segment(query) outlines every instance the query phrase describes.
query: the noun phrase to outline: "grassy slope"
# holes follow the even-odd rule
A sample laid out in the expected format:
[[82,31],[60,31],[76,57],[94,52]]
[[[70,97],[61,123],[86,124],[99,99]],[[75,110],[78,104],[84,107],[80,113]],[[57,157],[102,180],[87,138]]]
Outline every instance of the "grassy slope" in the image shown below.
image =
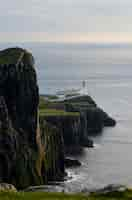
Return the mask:
[[14,48],[10,48],[12,49],[8,49],[1,51],[0,52],[0,64],[16,64],[18,59],[19,59],[19,57],[23,50],[22,49]]
[[28,53],[25,49],[14,47],[16,48],[10,48],[0,51],[0,64],[16,64],[21,56],[22,53],[24,53],[24,55],[22,59],[23,63],[26,64],[31,64],[31,62],[35,62],[31,59],[33,59],[32,56],[32,55],[29,51]]
[[88,196],[80,194],[73,195],[69,195],[61,193],[52,193],[36,192],[30,193],[32,192],[22,193],[12,193],[6,192],[0,193],[0,200],[131,200],[132,198],[132,190],[128,190],[125,192],[116,192],[110,193],[106,195],[97,195],[95,194]]
[[[73,117],[81,115],[78,113],[80,112],[67,112],[63,109],[57,109],[58,102],[51,102],[47,101],[42,97],[40,97],[39,109],[39,113],[40,117],[47,116],[45,117],[50,116],[73,116]],[[59,103],[60,105],[62,104],[60,103]],[[63,103],[62,106],[63,108]]]
[[39,114],[41,116],[75,116],[73,117],[77,116],[81,115],[77,112],[66,112],[62,110],[52,109],[40,109]]

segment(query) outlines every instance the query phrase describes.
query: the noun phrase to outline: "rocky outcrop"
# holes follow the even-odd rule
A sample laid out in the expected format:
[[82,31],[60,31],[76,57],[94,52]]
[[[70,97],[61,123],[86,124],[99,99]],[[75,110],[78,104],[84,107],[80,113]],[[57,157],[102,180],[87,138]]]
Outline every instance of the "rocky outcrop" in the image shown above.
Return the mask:
[[65,116],[59,115],[61,116],[44,116],[44,119],[51,124],[57,127],[58,127],[59,131],[62,133],[64,140],[64,144],[67,145],[79,144],[80,139],[81,135],[80,134],[80,130],[79,130],[81,126],[80,125],[80,116]]
[[36,166],[39,158],[39,148],[37,142],[37,116],[39,99],[37,82],[35,70],[32,62],[25,64],[25,57],[33,57],[29,53],[22,49],[18,49],[23,56],[18,64],[12,63],[10,65],[10,55],[11,59],[16,56],[17,49],[7,49],[5,55],[2,51],[0,54],[0,63],[3,57],[9,61],[9,63],[4,63],[0,65],[0,74],[2,78],[0,81],[0,144],[0,181],[3,182],[11,183],[18,187],[25,187],[32,184],[41,183],[41,177],[38,170]]
[[0,182],[6,182],[14,185],[18,188],[23,188],[27,187],[31,185],[38,185],[43,184],[47,182],[49,178],[52,179],[52,175],[55,176],[63,176],[64,170],[63,155],[58,153],[60,152],[56,149],[60,147],[63,150],[61,137],[58,136],[58,131],[53,128],[48,131],[40,130],[39,126],[38,107],[39,101],[39,97],[37,81],[36,74],[34,66],[34,60],[31,54],[24,49],[16,48],[12,48],[0,52]]
[[81,166],[81,162],[79,160],[66,157],[64,161],[65,162],[65,166],[68,168],[69,167],[80,167]]
[[[42,119],[47,121],[49,123],[57,127],[58,129],[63,135],[65,147],[65,152],[68,153],[75,153],[80,152],[82,146],[83,147],[93,147],[93,141],[88,137],[90,136],[99,133],[101,133],[104,127],[107,126],[115,126],[116,123],[115,120],[108,116],[108,114],[104,112],[101,108],[99,108],[95,102],[90,96],[86,95],[81,95],[83,96],[71,97],[63,101],[45,102],[44,104],[41,98],[40,113],[44,106],[45,107],[47,108],[47,104],[50,113],[45,113],[47,114],[42,115]],[[63,115],[62,108],[66,111],[65,115]],[[56,109],[52,115],[52,109]],[[60,110],[60,112],[56,113],[56,110]],[[59,107],[60,109],[57,108]]]
[[80,152],[80,150],[82,146],[89,147],[93,147],[93,143],[92,141],[88,139],[87,135],[85,133],[83,125],[83,121],[82,123],[81,120],[80,115],[72,115],[72,116],[67,114],[66,116],[61,116],[63,115],[58,116],[52,115],[54,116],[43,116],[42,118],[43,122],[45,120],[49,123],[57,127],[60,133],[62,133],[64,141],[65,148],[65,152],[69,153],[70,152]]
[[92,191],[89,192],[92,194],[97,195],[101,194],[102,195],[106,195],[118,192],[122,192],[120,193],[127,191],[128,190],[126,186],[124,185],[115,184],[111,184],[106,186],[105,187],[100,189],[96,189]]
[[0,192],[17,192],[17,190],[13,185],[5,183],[0,183]]
[[84,130],[86,133],[88,135],[100,133],[102,132],[103,128],[107,126],[108,127],[115,126],[116,123],[115,120],[108,116],[108,114],[107,114],[101,109],[97,107],[87,107],[89,108],[81,109],[80,110],[81,116],[81,120],[83,127],[82,125],[82,129],[85,128],[85,130]]
[[79,112],[81,117],[80,116],[81,122],[81,132],[84,132],[84,135],[87,136],[93,134],[100,133],[104,127],[109,126],[114,126],[116,125],[116,121],[113,119],[105,112],[100,108],[97,105],[91,97],[84,95],[86,96],[75,97],[68,100],[65,100],[65,107],[66,111],[73,112]]
[[41,137],[42,145],[44,148],[44,154],[45,152],[43,163],[42,170],[42,175],[45,182],[46,183],[48,183],[50,181],[58,181],[63,180],[64,176],[64,149],[63,136],[61,131],[54,126],[49,123],[48,123],[40,117],[40,123]]

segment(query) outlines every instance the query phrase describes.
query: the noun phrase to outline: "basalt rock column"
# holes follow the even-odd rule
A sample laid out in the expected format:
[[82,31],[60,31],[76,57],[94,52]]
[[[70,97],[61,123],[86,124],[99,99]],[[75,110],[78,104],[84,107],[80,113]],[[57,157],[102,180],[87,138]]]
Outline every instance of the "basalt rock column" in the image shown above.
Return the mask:
[[[58,176],[63,176],[64,170],[64,155],[59,153],[59,145],[62,147],[63,144],[61,140],[56,129],[51,127],[49,132],[46,131],[46,126],[43,126],[43,131],[39,130],[39,117],[38,113],[39,95],[36,74],[34,66],[34,60],[32,54],[23,49],[17,48],[11,48],[0,52],[0,182],[5,182],[13,184],[18,188],[23,188],[27,187],[31,185],[38,185],[47,183],[49,180],[53,180],[58,179]],[[48,143],[46,142],[51,141]]]
[[[0,52],[0,182],[5,182],[15,184],[19,188],[25,187],[30,185],[34,185],[43,183],[42,177],[37,168],[37,163],[39,159],[40,155],[38,144],[36,139],[37,133],[37,118],[39,98],[37,81],[34,67],[33,58],[31,54],[26,51],[22,49],[16,48],[12,48]],[[29,57],[30,62],[27,61]]]

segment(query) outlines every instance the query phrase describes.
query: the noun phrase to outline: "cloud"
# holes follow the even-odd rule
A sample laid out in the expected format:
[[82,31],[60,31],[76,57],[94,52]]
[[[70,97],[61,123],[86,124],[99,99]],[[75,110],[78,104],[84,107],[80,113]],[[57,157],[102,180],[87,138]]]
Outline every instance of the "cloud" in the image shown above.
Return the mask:
[[124,33],[126,32],[118,33],[119,32],[112,33],[106,32],[102,32],[94,33],[96,32],[86,33],[70,33],[72,32],[61,34],[63,33],[51,34],[50,34],[46,32],[6,32],[2,32],[4,33],[0,33],[0,35],[1,41],[6,42],[17,42],[15,43],[24,42],[59,42],[63,43],[67,42],[74,43],[82,43],[86,42],[91,43],[132,43],[132,40],[131,33]]
[[90,33],[116,33],[125,32],[131,35],[132,31],[131,23],[132,19],[132,1],[130,0],[83,0],[45,0],[47,1],[39,0],[1,0],[0,13],[0,33],[7,33],[6,36],[12,33],[16,33],[22,35],[22,32],[25,38],[25,33],[30,33],[32,37],[32,33],[43,33],[51,35],[55,37],[60,37],[60,35],[68,35],[69,33],[82,36],[82,35]]

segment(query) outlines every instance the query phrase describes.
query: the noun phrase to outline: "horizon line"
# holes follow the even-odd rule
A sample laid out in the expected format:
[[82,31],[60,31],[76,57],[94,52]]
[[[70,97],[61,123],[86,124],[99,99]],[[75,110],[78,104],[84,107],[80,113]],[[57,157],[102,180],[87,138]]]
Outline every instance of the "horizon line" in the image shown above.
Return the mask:
[[90,42],[88,41],[84,42],[86,41],[81,42],[75,41],[74,42],[68,41],[70,42],[66,41],[0,41],[0,43],[11,44],[16,44],[21,43],[19,44],[28,43],[38,43],[53,44],[80,44],[95,45],[104,45],[102,46],[109,45],[132,45],[132,42],[117,42],[119,41],[115,42],[117,41],[111,42],[102,42],[104,41],[100,42],[92,42],[94,41]]

